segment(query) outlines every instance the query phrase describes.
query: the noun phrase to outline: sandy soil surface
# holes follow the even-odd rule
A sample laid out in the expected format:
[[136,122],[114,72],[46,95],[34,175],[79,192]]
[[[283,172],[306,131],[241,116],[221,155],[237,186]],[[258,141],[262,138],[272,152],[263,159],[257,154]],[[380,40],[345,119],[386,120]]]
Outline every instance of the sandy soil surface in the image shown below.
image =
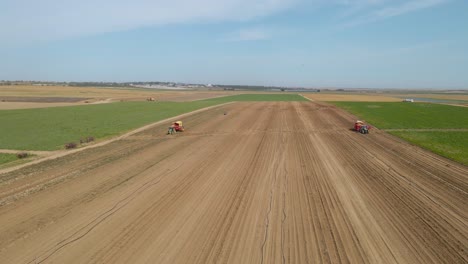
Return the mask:
[[20,102],[0,102],[0,110],[24,109],[35,108],[42,108],[55,107],[72,106],[79,105],[76,103],[40,103]]
[[379,130],[374,130],[368,136],[349,131],[354,117],[334,107],[312,102],[267,102],[261,103],[236,103],[202,112],[184,120],[188,131],[166,137],[166,125],[160,125],[106,145],[86,150],[0,175],[0,259],[6,263],[467,263],[468,256],[468,168],[406,143]]
[[428,93],[414,94],[383,93],[379,94],[371,93],[373,94],[365,93],[358,94],[330,93],[303,93],[302,95],[310,99],[317,101],[353,101],[386,102],[401,102],[405,98],[426,98],[430,99],[451,100],[464,100],[468,101],[468,95],[454,94],[432,94]]
[[212,98],[234,94],[238,92],[212,91],[164,91],[145,89],[127,89],[80,87],[52,86],[30,86],[25,85],[21,86],[0,86],[0,110],[15,109],[40,108],[70,106],[106,103],[118,101],[145,101],[152,96],[157,101],[173,101],[178,102],[199,100]]
[[401,98],[393,97],[387,94],[386,95],[366,94],[341,94],[335,93],[337,94],[331,93],[303,93],[302,95],[306,97],[315,101],[354,101],[359,102],[357,101],[382,102],[398,102],[403,100]]
[[94,98],[107,98],[111,97],[116,98],[141,97],[144,98],[153,95],[167,93],[160,91],[154,91],[147,89],[141,89],[107,88],[103,87],[99,88],[91,87],[82,87],[60,86],[43,86],[21,85],[13,86],[0,86],[0,96],[17,96],[40,97],[71,97]]
[[27,97],[24,97],[22,103],[21,101],[13,102],[0,102],[0,110],[17,109],[39,108],[60,107],[66,106],[89,105],[95,104],[110,103],[116,101],[112,98],[104,99],[91,99],[69,98],[72,99],[78,99],[81,101],[75,100],[78,101],[73,103],[59,102],[31,102],[27,101]]
[[445,100],[463,100],[468,101],[468,94],[464,95],[460,94],[398,94],[394,95],[397,96],[407,98],[429,98]]
[[466,104],[447,104],[449,105],[461,107],[468,107],[468,103]]
[[0,102],[25,102],[46,103],[71,103],[78,102],[89,99],[91,98],[68,97],[31,97],[5,96],[0,96]]
[[71,106],[87,102],[92,98],[72,97],[35,97],[25,93],[24,94],[18,93],[17,96],[3,96],[4,92],[0,85],[0,110],[15,109],[38,108],[56,107],[65,106]]

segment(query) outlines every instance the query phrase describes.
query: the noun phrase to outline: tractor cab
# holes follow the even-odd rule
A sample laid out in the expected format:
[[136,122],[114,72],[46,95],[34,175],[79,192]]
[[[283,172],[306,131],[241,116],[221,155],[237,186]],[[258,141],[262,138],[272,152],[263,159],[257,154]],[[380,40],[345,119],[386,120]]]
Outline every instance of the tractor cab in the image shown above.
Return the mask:
[[362,125],[360,128],[359,132],[363,134],[367,134],[369,133],[369,129],[367,125]]

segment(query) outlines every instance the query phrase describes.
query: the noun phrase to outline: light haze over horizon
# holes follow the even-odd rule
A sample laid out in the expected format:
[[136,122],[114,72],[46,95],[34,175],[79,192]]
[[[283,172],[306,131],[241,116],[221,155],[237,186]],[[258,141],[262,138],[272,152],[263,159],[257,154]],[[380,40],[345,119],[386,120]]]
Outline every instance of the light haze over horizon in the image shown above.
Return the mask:
[[169,81],[173,82],[306,87],[468,89],[468,0],[303,0],[176,0],[172,1],[150,0],[125,1],[121,0],[82,1],[60,0],[2,0],[0,4],[0,80],[75,81],[110,81],[114,82],[151,81]]

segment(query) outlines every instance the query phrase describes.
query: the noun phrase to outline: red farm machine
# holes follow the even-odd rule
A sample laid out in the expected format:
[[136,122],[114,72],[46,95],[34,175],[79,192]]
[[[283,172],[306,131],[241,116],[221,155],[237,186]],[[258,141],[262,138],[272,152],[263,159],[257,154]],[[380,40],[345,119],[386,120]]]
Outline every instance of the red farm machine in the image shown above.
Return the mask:
[[357,120],[354,125],[354,131],[356,131],[363,134],[368,134],[371,127],[370,125],[366,125],[363,121]]
[[168,129],[168,130],[167,134],[170,135],[168,134],[173,134],[177,132],[182,132],[184,131],[184,127],[182,123],[182,121],[177,121],[173,123]]

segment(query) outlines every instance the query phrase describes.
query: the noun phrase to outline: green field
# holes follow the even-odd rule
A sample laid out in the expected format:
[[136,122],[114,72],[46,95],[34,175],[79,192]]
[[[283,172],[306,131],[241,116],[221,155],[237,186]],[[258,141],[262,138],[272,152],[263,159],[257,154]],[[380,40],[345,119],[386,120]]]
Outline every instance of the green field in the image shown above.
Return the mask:
[[[430,150],[440,155],[459,162],[468,166],[468,132],[464,130],[468,129],[468,108],[464,107],[451,106],[426,103],[406,103],[398,102],[394,103],[368,102],[330,102],[354,114],[372,125],[384,130],[388,129],[390,133],[406,140],[412,143]],[[397,131],[392,131],[392,129],[402,129]],[[462,129],[457,132],[456,129]]]
[[0,153],[0,165],[6,163],[14,161],[18,159],[15,154],[12,154]]
[[458,161],[463,164],[468,165],[468,131],[405,131],[392,131],[390,133],[406,140],[414,144],[421,146],[438,154],[449,158]]
[[204,100],[205,101],[227,102],[238,101],[307,101],[307,99],[297,94],[241,94],[237,95],[223,97]]
[[468,128],[468,108],[427,103],[413,103],[391,102],[330,102],[350,112],[381,129],[404,129],[408,128],[417,129],[440,128]]
[[117,135],[153,122],[213,105],[218,102],[199,101],[187,103],[165,102],[152,103],[144,102],[121,102],[108,104],[86,105],[81,106],[12,110],[0,110],[0,122],[2,126],[0,133],[0,149],[33,150],[55,150],[63,148],[67,142],[79,142],[80,138],[91,136],[97,139],[101,139]]
[[98,140],[109,138],[154,122],[206,107],[233,101],[301,101],[306,100],[297,94],[244,94],[191,102],[160,102],[156,103],[142,102],[122,102],[107,104],[86,105],[69,107],[61,107],[14,110],[0,110],[0,124],[2,124],[0,132],[0,149],[33,150],[53,150],[62,149],[66,143],[73,142],[78,143],[80,139],[91,136]]

